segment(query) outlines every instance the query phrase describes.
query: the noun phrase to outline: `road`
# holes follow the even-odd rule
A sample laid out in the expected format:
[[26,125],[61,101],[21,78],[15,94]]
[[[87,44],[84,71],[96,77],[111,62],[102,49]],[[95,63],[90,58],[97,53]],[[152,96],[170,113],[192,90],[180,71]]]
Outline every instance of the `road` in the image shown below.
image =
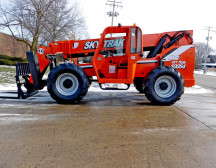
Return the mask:
[[195,76],[196,84],[200,86],[214,90],[216,90],[216,76],[203,75],[195,74]]
[[91,90],[80,104],[68,105],[61,105],[57,104],[51,99],[47,93],[43,92],[26,100],[10,100],[0,99],[0,168],[65,168],[69,167],[82,168],[132,168],[215,168],[216,162],[216,133],[215,129],[216,117],[213,110],[216,106],[213,100],[216,94],[206,95],[197,95],[185,94],[180,101],[173,106],[154,106],[149,103],[145,96],[135,91],[121,92],[93,92]]

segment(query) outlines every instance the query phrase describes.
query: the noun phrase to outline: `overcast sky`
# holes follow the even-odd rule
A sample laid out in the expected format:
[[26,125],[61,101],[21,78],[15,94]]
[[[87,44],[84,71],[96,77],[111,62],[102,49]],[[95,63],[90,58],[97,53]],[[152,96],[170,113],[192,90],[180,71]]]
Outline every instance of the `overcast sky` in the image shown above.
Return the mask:
[[[187,30],[191,29],[194,30],[194,40],[197,42],[206,42],[207,30],[204,30],[206,26],[211,26],[216,31],[216,0],[122,0],[123,8],[115,8],[119,13],[118,17],[114,19],[114,25],[120,23],[123,25],[132,25],[134,23],[141,28],[144,34],[159,33],[168,31]],[[111,17],[108,17],[107,12],[113,9],[109,6],[105,5],[108,0],[69,0],[70,4],[73,4],[74,2],[78,2],[83,14],[86,18],[87,27],[91,38],[99,38],[100,33],[102,33],[103,29],[107,26],[111,25]],[[216,49],[216,33],[212,33],[209,35],[213,38],[209,43],[212,47]]]

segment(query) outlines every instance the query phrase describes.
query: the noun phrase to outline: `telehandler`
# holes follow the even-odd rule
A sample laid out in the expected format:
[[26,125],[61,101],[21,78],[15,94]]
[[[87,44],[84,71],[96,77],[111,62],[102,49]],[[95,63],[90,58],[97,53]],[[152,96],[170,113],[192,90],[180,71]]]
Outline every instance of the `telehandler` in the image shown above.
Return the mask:
[[[35,56],[32,52],[27,52],[27,58],[29,63],[23,64],[21,63],[17,64],[17,71],[16,78],[18,89],[18,98],[26,98],[30,96],[47,85],[47,89],[51,97],[59,103],[67,104],[76,102],[82,100],[87,93],[94,76],[96,76],[100,87],[104,90],[115,90],[120,88],[105,87],[106,83],[125,84],[124,89],[128,89],[132,83],[140,93],[144,93],[150,102],[154,104],[165,105],[170,105],[179,100],[184,91],[184,87],[191,87],[195,85],[195,80],[193,76],[195,61],[195,46],[192,38],[193,34],[193,30],[168,32],[156,34],[143,34],[140,28],[135,25],[131,26],[122,26],[120,25],[108,27],[103,31],[100,39],[76,40],[71,40],[51,42],[48,47],[40,46]],[[78,57],[92,57],[92,61],[86,63],[79,61]],[[50,72],[46,81],[42,79],[46,70],[50,66]],[[63,61],[57,64],[57,55],[63,55]],[[26,88],[28,93],[24,93],[21,88],[22,83]],[[20,82],[19,75],[25,79],[24,83]]]

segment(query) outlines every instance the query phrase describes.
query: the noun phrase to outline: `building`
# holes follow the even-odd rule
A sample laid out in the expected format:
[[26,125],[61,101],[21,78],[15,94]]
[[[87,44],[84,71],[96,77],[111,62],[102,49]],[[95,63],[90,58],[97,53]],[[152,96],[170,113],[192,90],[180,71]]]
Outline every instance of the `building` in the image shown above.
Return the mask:
[[16,40],[13,36],[0,32],[0,55],[5,55],[13,57],[21,57],[26,58],[26,50],[27,52],[30,48],[24,43]]
[[[209,68],[216,68],[216,55],[209,55],[206,59],[206,67]],[[202,62],[202,63],[200,64],[203,68],[205,64],[205,62],[204,58]]]

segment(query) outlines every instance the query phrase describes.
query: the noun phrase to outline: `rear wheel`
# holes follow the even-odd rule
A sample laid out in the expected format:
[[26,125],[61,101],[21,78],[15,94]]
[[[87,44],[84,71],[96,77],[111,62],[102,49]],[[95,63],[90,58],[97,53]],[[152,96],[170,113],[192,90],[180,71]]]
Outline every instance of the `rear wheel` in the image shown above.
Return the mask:
[[56,100],[59,103],[67,104],[69,103],[73,103],[79,101],[84,98],[88,90],[88,87],[89,83],[84,71],[78,66],[74,64],[70,64],[69,63],[65,64],[61,64],[55,67],[50,73],[47,80],[47,87],[48,91],[52,98]]
[[140,77],[136,77],[135,79],[134,77],[134,85],[138,92],[139,91],[140,93],[144,93],[144,86],[145,88],[144,83],[144,78]]
[[162,67],[158,67],[152,70],[147,76],[144,82],[145,86],[145,94],[148,99],[154,104],[167,105],[169,105],[173,104],[180,99],[181,96],[184,92],[184,81],[182,75],[175,69],[171,67],[164,66]]

